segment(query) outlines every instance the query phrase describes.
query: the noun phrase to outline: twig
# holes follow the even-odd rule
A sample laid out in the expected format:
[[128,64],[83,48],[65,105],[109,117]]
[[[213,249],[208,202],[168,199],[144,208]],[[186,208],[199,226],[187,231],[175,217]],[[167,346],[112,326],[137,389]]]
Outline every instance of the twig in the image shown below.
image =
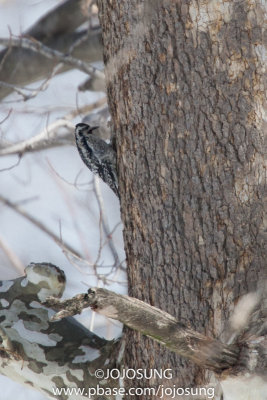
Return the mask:
[[114,266],[118,266],[117,265],[119,261],[119,257],[115,246],[113,240],[111,230],[110,230],[107,218],[105,211],[103,198],[101,192],[99,182],[99,178],[96,176],[94,176],[94,189],[96,196],[97,202],[98,204],[101,217],[101,220],[105,234],[108,239],[108,241],[107,241],[114,259]]
[[19,153],[18,158],[18,159],[16,163],[11,166],[6,168],[0,169],[0,172],[9,171],[16,167],[20,164],[21,159],[21,155]]
[[23,209],[18,205],[10,201],[1,195],[0,196],[0,201],[7,206],[17,213],[22,216],[29,221],[34,225],[44,232],[50,237],[61,247],[63,251],[67,251],[77,257],[81,257],[79,253],[71,246],[62,241],[59,237],[55,234],[40,221],[34,217],[29,214]]
[[[107,100],[106,97],[104,97],[92,104],[86,105],[78,108],[74,110],[65,116],[65,119],[71,120],[79,115],[88,113],[107,104]],[[101,110],[100,111],[101,113]]]
[[[96,277],[100,281],[106,284],[114,282],[115,281],[107,277],[113,273],[114,263],[111,265],[99,265],[98,263],[101,257],[101,253],[108,240],[103,241],[102,226],[102,216],[100,215],[99,223],[100,235],[100,242],[97,256],[94,262],[91,262],[83,258],[75,256],[72,253],[71,256],[67,252],[65,255],[71,264],[81,272],[87,275],[91,275]],[[93,269],[93,273],[85,272],[81,269],[80,264],[84,264],[84,265]],[[106,273],[99,274],[98,269],[100,268],[110,269],[112,270]],[[48,160],[49,165],[52,169],[52,172],[56,174],[56,175],[61,181],[62,179],[52,167]],[[80,233],[77,229],[76,223],[75,227],[78,234],[82,244],[84,241],[82,237],[81,237]],[[73,213],[72,208],[67,200],[66,202],[69,206],[69,210],[70,210],[69,214],[72,215]],[[121,263],[116,266],[116,270],[123,269]],[[118,224],[114,227],[113,231],[109,232],[110,236],[118,226]],[[84,248],[84,252],[87,253],[86,248]],[[75,222],[75,217],[74,220]]]
[[[3,87],[9,88],[16,92],[16,93],[20,95],[21,95],[24,99],[26,96],[20,88],[12,84],[6,82],[0,81],[0,86]],[[24,90],[30,90],[26,88],[25,88]]]
[[[69,181],[57,172],[47,157],[46,160],[52,172],[61,180],[68,185],[76,188],[76,189],[81,191],[81,189],[79,188],[86,187],[85,191],[87,192],[88,190],[87,188],[91,186],[93,182],[77,183],[78,177],[76,176],[74,183]],[[82,170],[80,170],[78,174],[78,176],[79,176]]]
[[26,152],[32,152],[41,150],[45,148],[52,147],[54,146],[54,142],[55,138],[59,139],[58,136],[58,129],[63,127],[72,130],[74,129],[74,125],[70,122],[64,119],[59,119],[54,122],[47,127],[41,132],[37,135],[29,139],[8,146],[0,149],[0,156],[15,154],[23,154]]
[[[95,109],[100,107],[106,103],[106,97],[92,104],[83,107],[79,110],[75,110],[70,112],[63,118],[59,119],[52,123],[42,131],[38,134],[30,138],[23,141],[0,148],[0,156],[3,156],[15,154],[23,154],[27,152],[33,152],[42,150],[50,147],[54,147],[70,143],[70,137],[73,137],[74,142],[74,134],[71,136],[69,131],[74,132],[74,125],[70,121],[82,112],[89,112]],[[58,130],[60,128],[64,128],[68,129],[68,133],[63,134],[59,135]]]
[[30,39],[20,37],[15,39],[13,35],[11,38],[0,38],[0,44],[4,46],[15,47],[20,47],[31,50],[40,54],[50,59],[54,59],[59,62],[63,63],[78,69],[88,74],[100,77],[104,77],[104,73],[100,71],[86,63],[78,59],[68,55],[60,52],[57,50],[48,47],[43,44],[34,38]]
[[20,274],[24,274],[24,266],[20,259],[18,257],[14,252],[8,245],[2,237],[0,237],[0,246],[14,267]]
[[[59,63],[54,67],[52,71],[49,75],[42,83],[39,88],[35,89],[24,87],[23,90],[17,86],[16,86],[12,84],[1,81],[0,82],[0,86],[12,89],[14,91],[23,97],[23,101],[27,101],[35,97],[42,91],[46,90],[51,80],[58,72],[62,67],[63,63]],[[2,103],[6,104],[14,101],[18,102],[18,100],[14,100],[12,101],[5,101]],[[23,92],[24,91],[22,90],[31,92],[31,94],[27,94]]]
[[2,124],[8,119],[11,114],[13,110],[11,108],[8,112],[7,116],[3,118],[4,119],[0,121],[0,124]]
[[[0,72],[1,70],[2,69],[5,62],[8,56],[12,50],[11,46],[10,48],[10,44],[9,42],[8,48],[3,57],[0,63]],[[10,37],[10,41],[11,43],[11,39]]]
[[[112,271],[105,274],[100,274],[96,271],[100,268],[111,268],[114,266],[112,265],[98,265],[91,263],[87,260],[84,259],[80,257],[74,256],[72,253],[72,258],[70,258],[69,254],[65,252],[65,255],[71,264],[76,268],[82,273],[88,276],[93,276],[103,283],[104,285],[108,285],[113,283],[120,284],[127,284],[127,282],[125,281],[118,281],[118,279],[112,279],[108,276],[112,274]],[[87,268],[89,266],[90,268],[94,267],[93,271],[92,273],[83,271],[77,262],[84,264]],[[121,265],[122,264],[120,264],[115,272],[116,274],[118,269],[119,268],[123,269]]]

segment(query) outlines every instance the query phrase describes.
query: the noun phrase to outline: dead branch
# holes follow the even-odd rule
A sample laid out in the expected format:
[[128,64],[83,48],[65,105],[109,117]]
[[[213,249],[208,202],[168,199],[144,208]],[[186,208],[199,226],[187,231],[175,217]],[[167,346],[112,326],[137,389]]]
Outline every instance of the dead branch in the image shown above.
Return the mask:
[[[47,46],[58,50],[64,53],[75,43],[80,42],[72,51],[73,56],[88,63],[98,61],[102,59],[102,52],[101,33],[99,29],[91,29],[89,33],[84,30],[80,32],[73,32],[77,28],[87,20],[90,14],[91,10],[90,6],[92,2],[89,0],[68,0],[61,3],[50,11],[25,32],[23,36],[34,38]],[[0,81],[6,82],[14,86],[24,86],[37,80],[46,78],[49,73],[55,66],[53,61],[44,57],[39,54],[25,49],[17,48],[11,48],[8,44],[8,48],[0,52]],[[12,87],[0,88],[0,98],[4,97],[13,91]],[[79,42],[85,35],[87,40]],[[63,71],[69,68],[65,67]],[[16,68],[16,73],[13,72]]]
[[[27,152],[33,152],[42,150],[53,147],[60,146],[65,144],[69,144],[73,141],[69,138],[73,135],[74,125],[70,122],[64,119],[58,119],[47,127],[41,132],[37,135],[23,141],[1,148],[0,149],[0,156],[3,156],[15,154],[23,155]],[[63,128],[66,130],[61,134],[59,134],[59,129]]]
[[[41,79],[46,79],[51,73],[57,62],[54,57],[49,58],[35,51],[28,49],[14,47],[10,47],[11,40],[7,44],[8,48],[0,53],[0,81],[9,83],[15,86],[23,86]],[[102,60],[102,41],[100,29],[91,29],[89,36],[87,30],[76,32],[61,33],[61,35],[48,37],[45,43],[47,48],[55,49],[62,54],[69,53],[69,50],[73,44],[79,42],[74,48],[72,52],[72,58],[80,60],[85,63],[90,63]],[[1,87],[0,90],[0,100],[12,92],[12,87],[6,88]],[[62,69],[56,73],[67,71],[74,66],[64,64]],[[97,74],[101,80],[101,74]],[[85,37],[85,40],[80,40]]]
[[53,321],[72,315],[79,313],[85,308],[90,307],[95,311],[105,316],[119,321],[131,328],[136,330],[154,339],[164,345],[172,351],[186,358],[203,367],[217,372],[221,372],[226,369],[230,368],[237,363],[240,349],[237,345],[225,345],[219,341],[198,333],[186,327],[169,314],[164,312],[137,299],[117,294],[108,290],[99,288],[93,288],[88,291],[88,294],[82,294],[70,299],[63,301],[52,298],[48,299],[44,304],[54,309],[61,310],[52,317]]
[[[69,317],[90,306],[95,312],[120,321],[131,328],[151,337],[175,352],[182,355],[205,368],[221,373],[222,385],[226,387],[234,381],[245,379],[255,379],[258,367],[263,375],[264,364],[258,364],[258,359],[264,363],[264,352],[266,341],[264,328],[266,319],[266,287],[261,289],[257,305],[253,310],[246,324],[250,321],[260,321],[261,329],[255,329],[252,323],[252,329],[246,328],[241,339],[235,344],[225,345],[219,341],[198,333],[180,323],[167,313],[136,299],[114,293],[105,289],[94,288],[85,293],[64,301],[59,300],[65,288],[65,274],[57,267],[49,263],[32,264],[25,269],[26,277],[0,283],[1,300],[0,305],[0,316],[1,320],[0,333],[2,344],[0,351],[0,372],[55,398],[60,398],[51,390],[56,387],[93,387],[100,385],[104,387],[117,387],[118,380],[97,380],[94,372],[100,367],[102,372],[114,367],[114,362],[120,362],[121,356],[118,346],[123,346],[123,342],[108,342],[95,336]],[[51,321],[52,310],[61,310],[53,316]],[[263,382],[264,376],[258,378],[258,382]],[[107,399],[114,399],[111,395]],[[258,338],[257,333],[263,336]],[[81,399],[89,398],[81,396]]]
[[[17,279],[6,281],[0,281],[0,316],[1,320],[0,333],[1,346],[0,351],[0,373],[9,377],[14,380],[31,388],[39,391],[50,398],[60,399],[67,398],[64,394],[56,393],[57,389],[79,388],[85,392],[79,392],[77,398],[82,400],[88,399],[88,389],[100,387],[104,389],[118,387],[118,379],[103,380],[106,371],[113,368],[117,360],[119,342],[107,341],[92,333],[71,317],[55,323],[49,321],[52,310],[43,306],[41,302],[49,295],[62,296],[65,286],[65,277],[64,272],[54,265],[46,263],[31,264],[25,270],[26,276]],[[103,373],[102,378],[96,374],[100,367]],[[115,400],[114,396],[107,396],[111,400]]]
[[5,156],[14,154],[23,155],[28,152],[34,152],[43,150],[59,146],[67,145],[71,145],[75,143],[74,136],[74,125],[69,121],[81,113],[86,113],[91,111],[100,107],[107,102],[105,98],[104,98],[94,103],[87,105],[77,110],[75,110],[66,115],[62,119],[58,119],[47,127],[41,132],[33,137],[17,143],[7,145],[0,147],[0,156]]
[[[8,88],[9,89],[15,92],[21,96],[22,96],[23,101],[27,101],[35,97],[42,91],[46,90],[49,84],[52,79],[61,69],[63,65],[62,63],[58,63],[53,69],[50,73],[49,75],[41,84],[37,89],[27,88],[28,87],[20,88],[18,87],[9,83],[4,82],[0,81],[0,87]],[[15,101],[18,102],[18,100]]]
[[97,69],[82,61],[69,55],[64,54],[57,50],[50,48],[46,46],[40,42],[34,39],[29,39],[21,37],[19,38],[12,37],[11,39],[0,38],[0,44],[6,46],[22,48],[36,52],[45,57],[54,60],[54,62],[59,63],[59,62],[69,66],[80,70],[90,75],[92,75],[100,79],[104,79],[104,75],[103,72],[97,70]]

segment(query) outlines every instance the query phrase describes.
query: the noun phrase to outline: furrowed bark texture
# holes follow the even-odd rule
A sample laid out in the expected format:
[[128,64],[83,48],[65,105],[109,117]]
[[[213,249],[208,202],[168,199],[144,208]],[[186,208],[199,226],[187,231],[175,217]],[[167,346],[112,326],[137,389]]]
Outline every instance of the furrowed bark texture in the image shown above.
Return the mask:
[[[171,314],[200,332],[222,338],[224,324],[239,296],[255,289],[263,273],[264,258],[263,243],[263,189],[264,179],[262,133],[267,124],[262,120],[264,100],[263,62],[263,4],[259,1],[212,2],[178,1],[135,1],[123,0],[99,1],[100,21],[102,26],[109,104],[117,140],[122,215],[129,276],[129,295],[143,300]],[[172,368],[176,383],[185,386],[193,385],[203,378],[196,367],[184,361],[138,333],[129,330],[125,363],[132,368]]]

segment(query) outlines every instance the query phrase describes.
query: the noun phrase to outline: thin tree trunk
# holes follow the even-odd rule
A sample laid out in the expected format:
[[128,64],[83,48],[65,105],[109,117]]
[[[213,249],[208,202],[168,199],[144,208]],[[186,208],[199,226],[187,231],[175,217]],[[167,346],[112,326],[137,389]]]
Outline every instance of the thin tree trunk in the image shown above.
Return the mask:
[[[262,119],[264,98],[263,65],[263,6],[260,1],[202,2],[180,0],[146,1],[113,0],[112,2],[98,0],[102,28],[109,103],[117,144],[122,216],[129,277],[129,295],[140,299],[169,313],[198,331],[225,340],[224,325],[240,296],[257,288],[258,281],[262,279],[264,265],[263,232],[263,199],[264,177],[262,140],[264,124]],[[205,382],[201,370],[134,331],[127,330],[125,361],[127,367],[148,369],[153,368],[159,369],[172,368],[174,378],[172,383],[185,387]],[[138,386],[147,386],[165,382],[138,382]]]

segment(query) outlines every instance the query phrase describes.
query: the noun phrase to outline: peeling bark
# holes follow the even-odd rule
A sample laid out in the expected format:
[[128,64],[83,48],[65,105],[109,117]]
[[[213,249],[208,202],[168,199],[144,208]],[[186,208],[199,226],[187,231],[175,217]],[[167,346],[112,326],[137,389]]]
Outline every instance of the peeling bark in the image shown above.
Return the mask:
[[[119,342],[107,341],[90,332],[71,317],[57,322],[50,322],[50,318],[53,313],[53,309],[42,306],[42,302],[50,295],[61,296],[65,286],[65,277],[64,272],[52,264],[43,263],[41,264],[31,264],[25,269],[26,277],[0,282],[0,339],[1,343],[0,352],[0,373],[9,377],[22,384],[35,389],[46,395],[56,399],[65,400],[76,398],[80,400],[88,398],[87,392],[89,388],[96,388],[98,384],[102,389],[118,387],[118,380],[114,379],[108,380],[98,379],[94,374],[99,367],[104,371],[111,369],[116,365],[119,348]],[[84,389],[84,395],[78,396],[61,394],[57,395],[52,391],[61,388],[77,388]]]
[[93,288],[88,291],[88,294],[79,295],[70,300],[62,301],[53,298],[47,300],[44,304],[61,311],[51,318],[56,320],[80,313],[82,309],[90,306],[95,311],[109,318],[115,319],[121,322],[125,325],[157,341],[168,348],[172,351],[190,360],[204,368],[210,369],[219,373],[228,368],[238,363],[240,349],[238,345],[224,345],[218,341],[212,339],[187,328],[170,315],[137,299],[126,296],[116,294],[108,290],[104,289]]
[[[68,400],[77,397],[77,392],[67,395],[67,390],[80,389],[79,399],[89,398],[88,393],[94,398],[93,391],[103,390],[102,398],[112,400],[121,388],[117,378],[124,375],[127,369],[121,362],[124,349],[124,339],[109,342],[91,333],[73,319],[72,315],[79,313],[85,308],[90,307],[96,312],[121,322],[133,330],[149,337],[176,353],[204,368],[215,372],[226,393],[233,390],[246,376],[246,385],[264,383],[266,367],[266,304],[267,284],[262,286],[257,292],[248,294],[240,300],[229,322],[229,329],[232,339],[226,344],[188,328],[167,313],[136,299],[114,293],[106,289],[92,288],[86,293],[78,295],[71,299],[61,300],[65,285],[64,272],[54,265],[45,263],[37,264],[32,263],[25,270],[27,276],[13,280],[0,282],[0,341],[0,372],[23,384],[30,386],[53,398]],[[61,395],[55,390],[62,390]],[[59,312],[53,314],[54,309]]]

